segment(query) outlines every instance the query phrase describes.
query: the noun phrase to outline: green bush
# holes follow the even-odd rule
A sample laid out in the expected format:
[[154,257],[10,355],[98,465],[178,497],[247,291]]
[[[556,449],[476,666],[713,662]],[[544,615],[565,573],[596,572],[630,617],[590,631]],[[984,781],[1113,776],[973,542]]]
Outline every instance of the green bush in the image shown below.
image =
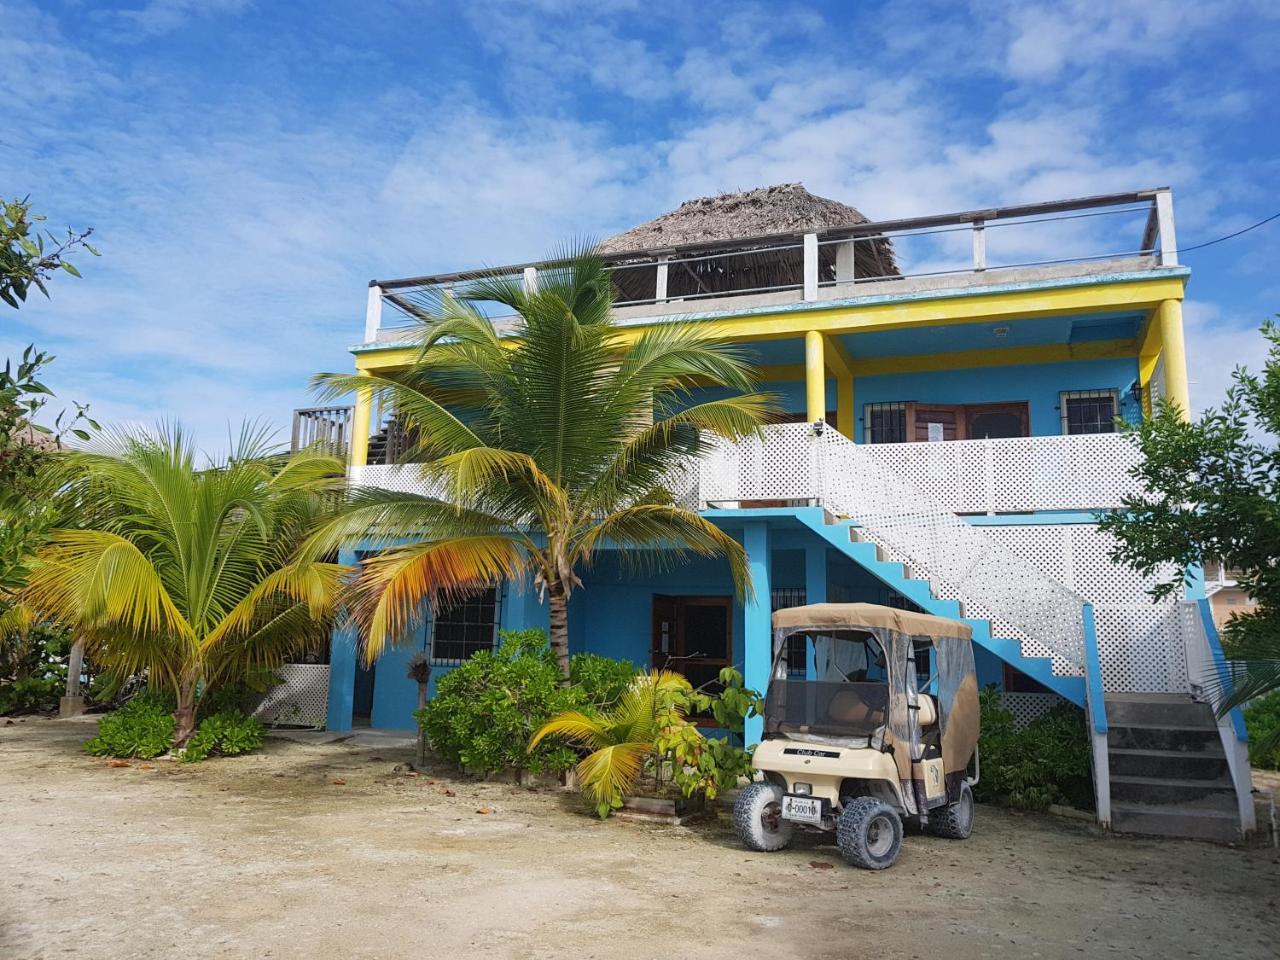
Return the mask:
[[1280,770],[1280,690],[1254,700],[1243,711],[1249,742],[1249,758],[1252,765],[1263,769]]
[[1056,802],[1084,809],[1092,809],[1094,804],[1088,731],[1082,711],[1068,704],[1057,707],[1018,730],[1013,713],[1003,707],[997,690],[990,688],[981,693],[981,730],[979,742],[980,781],[975,790],[977,799],[990,802],[1001,802],[1018,809],[1041,810]]
[[502,631],[498,649],[475,653],[464,663],[439,677],[433,697],[416,716],[436,755],[484,775],[513,768],[535,772],[566,770],[576,762],[576,754],[565,747],[548,744],[531,752],[525,749],[534,731],[553,715],[582,704],[582,690],[561,687],[556,662],[543,631]]
[[66,661],[71,645],[69,634],[63,629],[47,624],[36,624],[22,642],[0,643],[0,715],[28,713],[56,709],[66,686],[67,665]]
[[[173,745],[175,726],[173,717],[174,699],[171,692],[147,689],[119,709],[100,718],[98,735],[85,744],[85,750],[96,756],[149,759],[168,753]],[[188,762],[198,762],[213,754],[231,756],[259,749],[264,741],[265,727],[259,720],[234,710],[225,709],[203,718],[187,746],[181,753],[181,759]]]
[[145,691],[114,712],[103,716],[100,721],[98,735],[85,744],[85,749],[92,755],[149,759],[168,752],[173,743],[174,727],[171,702],[158,692]]
[[224,756],[233,756],[256,750],[262,746],[265,736],[265,727],[257,718],[230,710],[209,715],[201,721],[197,730],[181,754],[183,762],[199,762],[214,753]]
[[602,711],[607,710],[616,704],[626,690],[637,673],[635,666],[629,661],[619,660],[591,653],[582,653],[572,656],[570,664],[571,685],[580,691],[582,705],[588,705]]

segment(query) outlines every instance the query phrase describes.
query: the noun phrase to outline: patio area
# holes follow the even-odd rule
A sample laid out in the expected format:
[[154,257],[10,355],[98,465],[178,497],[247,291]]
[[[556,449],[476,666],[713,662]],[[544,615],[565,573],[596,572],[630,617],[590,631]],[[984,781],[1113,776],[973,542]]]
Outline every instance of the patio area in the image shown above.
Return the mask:
[[413,756],[403,741],[269,742],[265,752],[193,766],[161,760],[116,766],[80,751],[94,721],[27,720],[0,727],[0,801],[5,827],[0,853],[0,955],[27,960],[74,954],[100,958],[294,956],[347,958],[734,957],[916,957],[1218,956],[1227,942],[1234,957],[1273,957],[1280,937],[1280,855],[1264,844],[1237,849],[1198,843],[1102,836],[1086,824],[981,807],[973,839],[962,843],[909,834],[897,867],[878,875],[847,867],[825,837],[806,838],[779,855],[754,854],[739,848],[725,815],[691,827],[663,828],[597,820],[583,813],[577,795],[455,778],[442,769],[414,776],[395,769]]

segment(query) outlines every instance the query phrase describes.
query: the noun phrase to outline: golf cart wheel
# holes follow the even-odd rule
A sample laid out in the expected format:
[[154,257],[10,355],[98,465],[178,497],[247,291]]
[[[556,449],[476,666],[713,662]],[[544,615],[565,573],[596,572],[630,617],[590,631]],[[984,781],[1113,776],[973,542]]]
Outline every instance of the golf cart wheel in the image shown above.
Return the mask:
[[856,867],[875,870],[885,869],[895,863],[901,848],[903,833],[903,824],[898,812],[888,804],[871,797],[858,797],[848,801],[838,819],[836,829],[838,847],[845,860]]
[[930,828],[938,836],[951,839],[967,839],[972,831],[975,811],[972,791],[968,782],[962,782],[959,798],[930,817]]
[[761,852],[771,852],[781,850],[790,844],[792,837],[792,823],[782,817],[781,805],[783,790],[775,784],[764,782],[755,782],[742,789],[734,805],[733,814],[735,830],[742,844],[748,849]]

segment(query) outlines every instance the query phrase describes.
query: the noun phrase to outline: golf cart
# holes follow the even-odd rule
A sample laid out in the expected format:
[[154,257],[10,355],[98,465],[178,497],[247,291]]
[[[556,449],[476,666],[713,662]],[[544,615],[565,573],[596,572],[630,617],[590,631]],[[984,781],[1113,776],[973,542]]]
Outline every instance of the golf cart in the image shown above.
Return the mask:
[[975,752],[979,729],[979,704],[970,626],[958,621],[868,603],[822,603],[780,610],[773,615],[773,664],[765,702],[763,738],[752,758],[763,779],[744,788],[734,806],[735,827],[742,844],[755,851],[777,851],[789,845],[795,824],[835,832],[838,847],[849,864],[868,869],[885,869],[898,859],[905,819],[946,838],[965,839],[971,834],[975,804],[966,770]]

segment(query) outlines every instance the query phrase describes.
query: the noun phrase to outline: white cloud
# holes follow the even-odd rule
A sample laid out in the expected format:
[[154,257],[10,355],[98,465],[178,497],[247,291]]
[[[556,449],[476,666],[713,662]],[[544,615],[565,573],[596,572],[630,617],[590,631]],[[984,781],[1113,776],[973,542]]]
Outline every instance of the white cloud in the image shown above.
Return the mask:
[[1211,406],[1220,407],[1233,380],[1233,370],[1243,366],[1254,373],[1260,373],[1267,355],[1268,343],[1259,331],[1260,320],[1244,319],[1228,315],[1218,305],[1195,300],[1186,300],[1183,309],[1192,408],[1196,414]]
[[252,5],[253,0],[149,0],[141,7],[136,9],[115,11],[114,15],[121,27],[117,39],[155,37],[181,29],[193,20],[208,19],[223,15],[235,15],[243,12]]

